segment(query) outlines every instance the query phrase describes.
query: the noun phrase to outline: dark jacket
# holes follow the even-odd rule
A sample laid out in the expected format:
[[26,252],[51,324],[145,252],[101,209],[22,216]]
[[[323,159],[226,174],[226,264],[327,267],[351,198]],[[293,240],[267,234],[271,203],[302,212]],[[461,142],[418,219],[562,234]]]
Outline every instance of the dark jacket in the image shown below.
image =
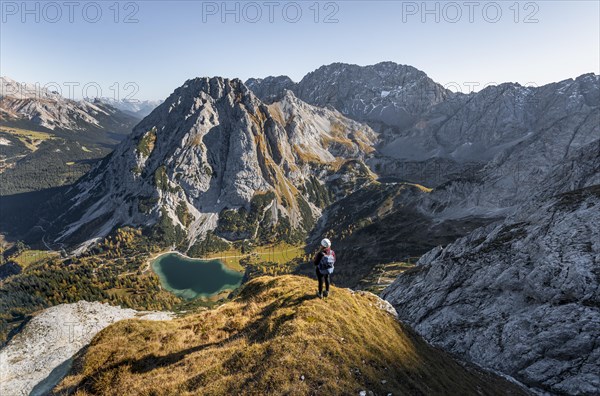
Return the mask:
[[325,254],[330,254],[330,251],[335,260],[335,252],[330,248],[326,248],[322,249],[316,254],[314,259],[313,262],[314,265],[317,266],[324,255]]

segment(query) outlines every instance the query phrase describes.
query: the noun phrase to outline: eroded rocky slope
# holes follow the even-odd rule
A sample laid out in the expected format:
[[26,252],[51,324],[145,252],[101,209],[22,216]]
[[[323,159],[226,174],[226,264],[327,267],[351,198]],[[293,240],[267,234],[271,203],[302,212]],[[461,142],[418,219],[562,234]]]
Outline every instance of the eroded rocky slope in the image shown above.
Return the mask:
[[29,129],[41,128],[49,131],[87,133],[89,140],[105,143],[114,143],[121,140],[118,135],[127,135],[133,126],[139,121],[139,117],[125,113],[101,101],[91,100],[76,101],[64,97],[57,93],[36,85],[17,82],[7,77],[0,77],[0,122],[7,125],[23,127]]
[[530,386],[559,394],[597,394],[600,389],[598,375],[600,356],[600,291],[600,147],[597,141],[557,167],[539,184],[541,189],[536,196],[504,221],[481,228],[443,248],[436,248],[422,257],[416,268],[401,275],[382,295],[397,308],[401,318],[410,324],[429,341],[466,359],[511,375]]
[[[69,207],[64,215],[52,224],[60,241],[74,238],[80,242],[105,235],[118,225],[151,226],[160,222],[161,227],[171,229],[178,239],[186,239],[188,247],[211,231],[230,240],[253,239],[261,229],[289,238],[297,232],[309,231],[322,209],[331,201],[348,194],[374,178],[363,162],[373,151],[378,136],[369,127],[346,118],[337,111],[310,106],[296,98],[291,91],[286,91],[281,100],[266,106],[239,80],[198,78],[188,81],[137,126],[130,137],[99,165],[68,192],[65,200]],[[322,187],[325,180],[331,181],[333,187],[327,191]]]

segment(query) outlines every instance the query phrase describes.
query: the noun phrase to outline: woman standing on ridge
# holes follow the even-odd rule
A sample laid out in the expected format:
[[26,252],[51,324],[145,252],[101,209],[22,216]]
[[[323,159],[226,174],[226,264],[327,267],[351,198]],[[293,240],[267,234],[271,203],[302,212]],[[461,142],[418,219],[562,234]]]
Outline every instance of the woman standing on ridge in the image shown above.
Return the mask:
[[[330,281],[330,275],[334,272],[335,257],[335,253],[331,248],[331,241],[326,238],[321,241],[321,250],[316,255],[313,261],[315,267],[318,280],[318,290],[317,294],[319,298],[327,297],[329,295]],[[323,293],[323,281],[325,281],[325,290]]]

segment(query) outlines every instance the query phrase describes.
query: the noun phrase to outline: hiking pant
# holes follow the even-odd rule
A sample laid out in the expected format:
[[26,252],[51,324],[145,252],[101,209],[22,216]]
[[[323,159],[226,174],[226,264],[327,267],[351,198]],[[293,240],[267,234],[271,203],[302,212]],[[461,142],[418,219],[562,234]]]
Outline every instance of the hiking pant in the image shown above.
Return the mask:
[[325,289],[328,293],[329,292],[330,282],[330,275],[329,273],[325,274],[322,274],[317,267],[316,272],[318,280],[318,289],[319,293],[322,293],[323,289],[323,281],[325,281]]

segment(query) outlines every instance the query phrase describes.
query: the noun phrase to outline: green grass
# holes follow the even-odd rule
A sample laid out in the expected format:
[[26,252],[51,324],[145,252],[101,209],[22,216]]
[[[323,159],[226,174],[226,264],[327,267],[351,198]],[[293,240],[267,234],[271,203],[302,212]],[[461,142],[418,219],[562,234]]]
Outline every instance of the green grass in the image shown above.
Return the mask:
[[110,289],[106,290],[106,293],[112,297],[123,297],[127,296],[130,292],[126,289],[122,288],[112,288],[114,289]]
[[14,135],[24,144],[32,151],[36,151],[40,142],[54,138],[54,136],[48,133],[17,128],[12,127],[0,126],[0,131],[8,133]]
[[141,155],[145,157],[149,157],[153,150],[155,145],[156,139],[156,128],[153,128],[147,132],[143,136],[138,143],[137,148],[137,152],[141,154]]
[[253,263],[269,262],[270,263],[285,264],[293,260],[305,256],[304,246],[291,245],[286,243],[279,243],[272,245],[255,247],[251,252],[243,253],[241,248],[233,246],[230,249],[223,251],[204,255],[200,258],[213,259],[219,259],[226,265],[231,268],[239,271],[244,269],[241,262],[249,260]]
[[156,186],[160,189],[164,191],[168,191],[169,189],[168,177],[166,171],[166,166],[162,165],[156,169],[154,176],[154,181]]
[[291,245],[284,243],[271,246],[263,246],[256,248],[254,252],[258,257],[264,261],[273,262],[277,263],[282,264],[286,263],[296,258],[301,257],[305,254],[304,252],[305,246],[297,246]]
[[13,256],[9,259],[15,262],[24,269],[33,264],[35,264],[43,260],[58,256],[58,253],[49,251],[37,250],[26,250],[15,256]]

